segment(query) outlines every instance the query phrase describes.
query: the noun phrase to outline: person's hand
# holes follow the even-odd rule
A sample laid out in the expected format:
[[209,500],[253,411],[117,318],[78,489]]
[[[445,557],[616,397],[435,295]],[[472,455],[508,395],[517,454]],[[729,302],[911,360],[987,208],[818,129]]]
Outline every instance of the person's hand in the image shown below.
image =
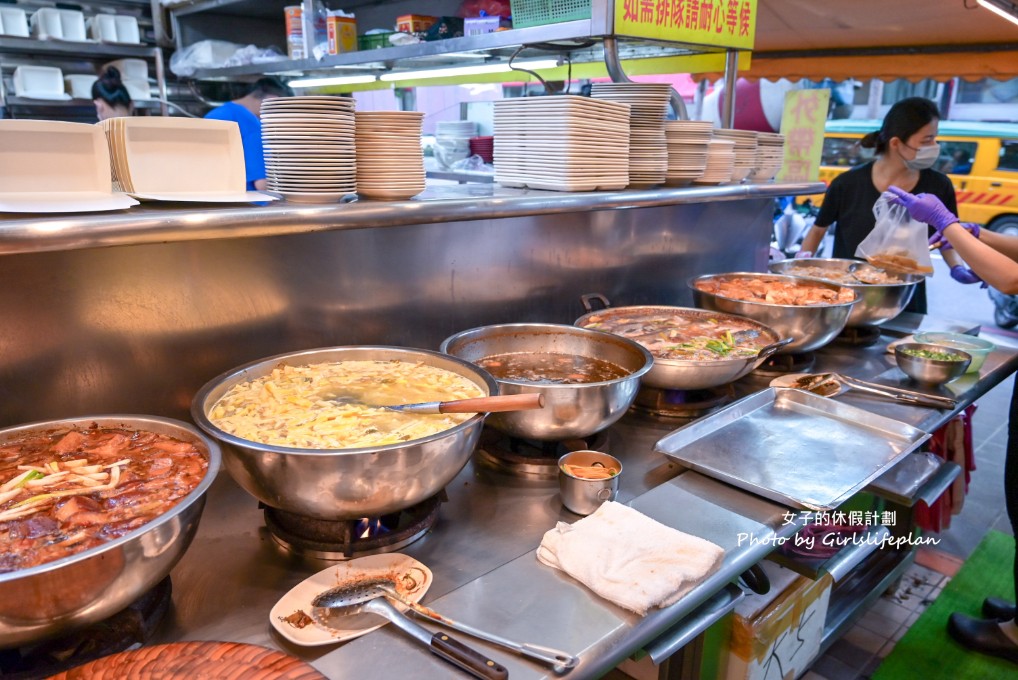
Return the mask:
[[987,284],[971,269],[963,265],[956,265],[951,267],[950,274],[953,279],[963,284],[969,284],[980,283],[982,288],[986,288]]
[[809,258],[813,257],[813,252],[806,250],[800,250],[794,255],[794,259]]
[[948,226],[959,221],[957,217],[948,209],[936,195],[925,193],[914,195],[893,186],[889,186],[888,191],[896,197],[889,202],[905,207],[911,217],[916,220],[933,226],[940,233]]
[[[953,249],[953,246],[942,231],[937,231],[929,240],[929,245],[933,248],[939,248],[943,251]],[[978,239],[981,232],[981,228],[979,224],[973,223],[960,223],[960,226],[969,232],[974,237]]]

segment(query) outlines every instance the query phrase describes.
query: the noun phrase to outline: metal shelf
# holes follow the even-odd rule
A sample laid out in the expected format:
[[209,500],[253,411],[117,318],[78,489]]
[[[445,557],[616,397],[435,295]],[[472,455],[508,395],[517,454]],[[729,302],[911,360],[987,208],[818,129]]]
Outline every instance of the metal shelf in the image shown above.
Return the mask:
[[[44,108],[50,107],[71,108],[77,107],[94,108],[94,102],[90,99],[48,100],[14,96],[7,96],[2,104],[11,107],[21,107]],[[157,100],[136,100],[132,103],[135,109],[155,109],[161,107],[162,103]]]
[[159,48],[147,45],[128,45],[104,43],[87,41],[82,42],[68,41],[46,40],[8,36],[2,36],[0,40],[0,53],[23,53],[35,56],[74,56],[97,57],[127,57],[150,58],[154,57]]

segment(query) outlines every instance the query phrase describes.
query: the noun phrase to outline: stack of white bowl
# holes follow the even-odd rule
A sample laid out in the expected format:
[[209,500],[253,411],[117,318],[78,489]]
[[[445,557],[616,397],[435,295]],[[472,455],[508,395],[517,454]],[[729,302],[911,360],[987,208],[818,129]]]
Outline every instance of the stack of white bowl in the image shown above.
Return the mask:
[[784,136],[780,134],[759,132],[757,137],[758,147],[757,145],[756,165],[746,180],[751,182],[760,183],[772,181],[783,165],[784,151]]
[[443,168],[448,169],[454,162],[467,158],[470,154],[469,140],[477,135],[477,123],[473,121],[440,121],[436,124],[434,154],[436,159]]
[[707,162],[702,176],[694,180],[693,184],[708,184],[715,185],[731,181],[736,157],[734,149],[735,144],[732,140],[715,138],[709,143]]
[[268,189],[280,194],[289,201],[305,203],[330,203],[356,191],[355,118],[353,99],[330,96],[274,97],[263,102],[261,108],[262,133]]
[[356,177],[358,194],[372,198],[389,199],[406,199],[422,192],[425,187],[425,173],[420,138],[424,114],[420,112],[404,111],[386,112],[382,111],[356,112]]
[[716,129],[713,136],[718,139],[727,139],[734,142],[735,159],[731,182],[741,182],[752,172],[756,165],[757,132],[753,131],[728,129]]
[[591,88],[592,98],[630,104],[630,162],[629,171],[631,187],[649,187],[664,183],[667,175],[668,159],[664,127],[671,94],[671,85],[666,83],[594,83]]
[[571,95],[501,99],[494,103],[494,155],[495,181],[505,186],[564,191],[589,191],[597,189],[624,189],[629,183],[629,107],[624,104]]
[[688,184],[702,176],[707,163],[709,144],[712,138],[713,124],[709,121],[667,121],[664,126],[667,146],[668,160],[665,183],[668,186],[680,186]]

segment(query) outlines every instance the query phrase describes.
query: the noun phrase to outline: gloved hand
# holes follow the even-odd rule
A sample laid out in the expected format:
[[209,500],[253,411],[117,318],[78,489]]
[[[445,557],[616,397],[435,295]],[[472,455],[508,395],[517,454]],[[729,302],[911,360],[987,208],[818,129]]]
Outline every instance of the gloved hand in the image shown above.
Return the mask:
[[951,267],[950,274],[953,279],[963,284],[967,284],[982,283],[981,288],[987,288],[988,286],[974,271],[962,265],[956,265]]
[[[953,245],[949,242],[943,232],[937,231],[929,240],[930,247],[938,247],[942,250],[948,250],[953,249]],[[962,227],[971,233],[974,237],[978,239],[981,232],[981,228],[979,224],[973,223],[960,223]]]
[[805,250],[800,250],[794,255],[794,259],[809,258],[813,257],[813,252]]
[[889,186],[888,191],[897,197],[891,201],[891,204],[904,206],[912,218],[916,220],[933,226],[939,233],[948,226],[959,221],[957,217],[947,209],[938,197],[932,194],[923,193],[918,195],[913,195],[894,186]]

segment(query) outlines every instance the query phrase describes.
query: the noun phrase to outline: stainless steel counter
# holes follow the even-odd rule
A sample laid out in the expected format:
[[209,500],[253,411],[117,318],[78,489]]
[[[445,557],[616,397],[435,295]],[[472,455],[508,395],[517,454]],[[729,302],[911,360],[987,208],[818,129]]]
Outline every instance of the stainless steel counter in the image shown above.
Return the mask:
[[[792,534],[798,526],[784,523],[785,508],[691,472],[684,472],[652,451],[653,444],[676,424],[631,412],[609,430],[611,451],[625,463],[619,500],[670,526],[712,540],[727,550],[722,569],[674,606],[639,617],[608,603],[564,575],[540,564],[533,554],[543,534],[557,522],[579,519],[561,507],[556,482],[515,478],[472,460],[448,488],[449,501],[441,507],[438,525],[427,536],[402,550],[430,566],[436,579],[424,602],[439,612],[515,639],[553,646],[579,655],[581,663],[567,678],[595,678],[658,637],[773,549],[767,539]],[[331,678],[425,678],[458,677],[457,673],[389,626],[342,645],[311,648],[292,647],[271,629],[267,615],[274,602],[294,585],[329,563],[298,560],[280,553],[266,533],[256,503],[223,474],[213,486],[199,532],[189,552],[173,572],[174,606],[171,619],[159,633],[159,640],[216,639],[250,642],[284,650],[307,660]],[[836,369],[861,377],[875,377],[891,366],[882,346],[861,349],[830,346],[818,352],[817,369]],[[1018,367],[1018,353],[1002,348],[990,355],[977,379],[966,379],[953,388],[962,408],[979,397]],[[951,413],[895,404],[867,395],[849,393],[838,398],[929,430],[951,418]],[[508,667],[512,678],[555,677],[549,669],[476,641],[468,640]],[[768,382],[752,376],[738,383],[739,393],[750,393]],[[758,542],[737,541],[740,533],[752,534]]]
[[512,189],[490,184],[440,187],[432,187],[411,201],[356,201],[352,203],[320,205],[274,202],[269,204],[219,207],[214,204],[185,204],[147,203],[121,212],[64,215],[30,215],[0,214],[0,254],[29,253],[99,247],[199,240],[261,237],[334,230],[357,229],[529,216],[580,213],[587,211],[639,208],[823,193],[823,183],[775,183],[722,186],[574,193]]

